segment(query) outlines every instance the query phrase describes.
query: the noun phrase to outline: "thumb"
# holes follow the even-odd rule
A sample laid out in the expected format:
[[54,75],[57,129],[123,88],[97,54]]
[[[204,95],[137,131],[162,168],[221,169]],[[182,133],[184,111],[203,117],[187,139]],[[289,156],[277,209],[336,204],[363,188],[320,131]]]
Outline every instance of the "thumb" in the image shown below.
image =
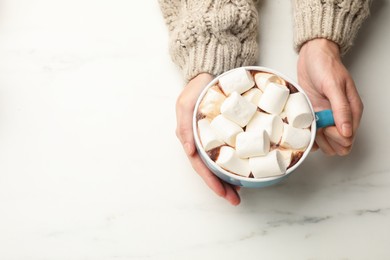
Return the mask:
[[325,93],[328,98],[330,102],[334,117],[336,126],[339,132],[342,136],[347,138],[352,136],[353,134],[352,114],[349,102],[345,93],[339,88],[335,87],[327,93]]
[[176,105],[176,124],[177,122],[176,131],[176,135],[180,141],[182,145],[187,156],[191,156],[195,154],[194,136],[192,132],[192,123],[193,109],[194,105],[186,98],[185,99],[183,96],[178,98]]
[[196,152],[193,133],[193,122],[192,124],[194,109],[197,99],[204,88],[213,78],[212,74],[205,73],[201,73],[190,81],[184,89],[177,100],[176,104],[176,108],[177,126],[176,133],[178,137],[182,144],[187,156],[193,156]]
[[186,107],[186,105],[182,105],[178,104],[176,109],[177,123],[176,134],[182,145],[184,149],[187,156],[191,156],[195,154],[195,148],[192,125],[192,110],[190,107]]

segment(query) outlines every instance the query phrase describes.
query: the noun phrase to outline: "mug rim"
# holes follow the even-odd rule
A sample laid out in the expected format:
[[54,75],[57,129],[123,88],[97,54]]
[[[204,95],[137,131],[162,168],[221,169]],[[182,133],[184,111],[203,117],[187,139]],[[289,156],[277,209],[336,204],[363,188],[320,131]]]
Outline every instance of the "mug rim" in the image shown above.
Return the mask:
[[[227,71],[217,76],[205,86],[198,98],[193,111],[193,131],[195,143],[198,153],[200,153],[200,156],[207,166],[214,174],[219,175],[209,168],[209,164],[216,168],[220,173],[224,175],[230,179],[238,180],[239,182],[262,183],[270,182],[287,177],[289,175],[304,161],[310,152],[315,140],[316,132],[317,126],[316,128],[315,112],[311,103],[307,95],[300,85],[296,82],[290,78],[283,74],[278,71],[268,67],[260,66],[242,66]],[[281,78],[294,86],[299,92],[303,93],[308,103],[313,117],[313,121],[310,128],[311,132],[311,139],[309,144],[306,148],[300,159],[292,167],[288,168],[284,174],[276,176],[265,177],[259,178],[252,178],[241,176],[237,174],[234,174],[226,170],[219,166],[216,162],[211,159],[203,147],[201,143],[200,138],[198,132],[197,121],[197,113],[201,102],[209,89],[217,83],[221,77],[235,70],[243,68],[246,70],[253,71],[257,71],[262,72],[271,73]]]

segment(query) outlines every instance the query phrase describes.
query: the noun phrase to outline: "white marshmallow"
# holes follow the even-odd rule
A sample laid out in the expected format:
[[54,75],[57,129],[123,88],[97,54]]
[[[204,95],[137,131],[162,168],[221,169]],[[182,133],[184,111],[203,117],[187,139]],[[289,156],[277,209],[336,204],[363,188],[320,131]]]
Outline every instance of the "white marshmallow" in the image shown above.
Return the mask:
[[248,159],[242,159],[237,156],[236,151],[232,148],[228,146],[222,146],[219,153],[218,157],[215,162],[221,167],[226,170],[231,172],[245,177],[249,177],[250,173],[250,170],[249,163]]
[[284,123],[282,139],[281,138],[280,146],[287,148],[298,150],[304,150],[309,144],[311,140],[311,130],[307,129],[296,128],[288,124]]
[[283,156],[282,155],[278,150],[274,150],[270,152],[265,156],[253,157],[249,158],[249,165],[252,173],[255,178],[272,177],[281,175],[285,173],[286,169]]
[[249,71],[243,68],[238,68],[224,75],[219,79],[219,83],[223,91],[226,95],[228,95],[235,91],[241,94],[246,91],[253,87],[255,83],[253,78]]
[[254,76],[257,87],[263,91],[264,91],[267,85],[272,82],[277,83],[282,85],[286,85],[285,81],[279,77],[273,74],[264,72],[258,72],[260,73],[256,73],[255,76]]
[[292,158],[293,154],[293,150],[289,149],[282,149],[278,148],[277,150],[280,152],[283,158],[284,165],[287,170],[288,167],[291,163]]
[[246,126],[258,108],[253,104],[248,101],[239,94],[237,92],[233,92],[222,104],[220,109],[222,114],[228,119],[234,122],[242,127]]
[[285,86],[279,84],[273,83],[269,83],[263,93],[263,94],[260,99],[259,102],[258,106],[263,110],[269,113],[274,114],[280,114],[282,111],[288,98],[289,94],[289,89]]
[[256,105],[256,107],[258,103],[262,94],[262,92],[259,88],[255,87],[252,88],[246,92],[241,95],[248,101]]
[[281,118],[279,116],[257,111],[250,121],[246,127],[247,132],[252,131],[250,132],[254,131],[261,132],[263,129],[267,132],[271,142],[276,144],[280,141],[283,131],[283,122]]
[[236,138],[237,134],[241,132],[243,132],[243,130],[240,126],[233,122],[228,119],[222,115],[219,115],[213,119],[210,124],[211,128],[214,130],[218,137],[224,141],[224,142],[233,147],[235,146]]
[[308,102],[304,94],[300,92],[298,92],[290,95],[287,101],[285,106],[285,110],[287,117],[288,123],[294,127],[299,128],[305,128],[309,127],[312,123],[314,119]]
[[279,115],[282,119],[283,120],[287,118],[287,115],[284,109]]
[[257,156],[262,156],[266,155],[269,151],[270,147],[270,141],[267,133],[264,129],[263,131],[249,132],[243,132],[238,134],[236,138],[236,149],[237,155],[241,158],[247,158]]
[[198,121],[198,127],[199,135],[203,148],[207,151],[220,146],[224,144],[224,143],[217,135],[211,127],[210,125],[210,121],[205,118]]
[[215,117],[220,114],[220,107],[226,98],[221,92],[214,88],[219,88],[216,86],[212,86],[214,87],[209,88],[203,98],[199,106],[199,112],[200,112],[207,117],[211,119]]

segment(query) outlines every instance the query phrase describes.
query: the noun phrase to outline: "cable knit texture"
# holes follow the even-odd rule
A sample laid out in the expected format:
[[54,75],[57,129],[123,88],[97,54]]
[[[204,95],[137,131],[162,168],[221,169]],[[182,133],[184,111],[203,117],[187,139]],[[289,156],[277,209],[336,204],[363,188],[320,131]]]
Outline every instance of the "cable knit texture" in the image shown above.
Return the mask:
[[350,49],[360,27],[369,14],[369,7],[371,0],[293,0],[294,12],[294,19],[295,23],[294,30],[294,44],[297,52],[305,42],[315,38],[325,38],[334,41],[339,45],[341,53],[344,54]]
[[218,75],[225,71],[236,67],[255,64],[258,53],[257,35],[258,15],[256,7],[252,0],[195,0],[191,1],[179,0],[159,0],[160,6],[169,30],[170,36],[170,53],[173,60],[182,70],[187,80],[189,80],[200,73],[207,72],[214,75]]
[[[225,71],[236,67],[255,64],[258,56],[258,46],[257,39],[258,13],[256,7],[256,1],[248,0],[158,0],[170,34],[170,53],[173,60],[182,70],[187,81],[203,72],[218,75]],[[336,42],[340,47],[341,53],[344,54],[351,46],[360,26],[369,14],[369,7],[371,0],[292,0],[294,15],[294,47],[298,51],[304,43],[315,38],[325,38]]]

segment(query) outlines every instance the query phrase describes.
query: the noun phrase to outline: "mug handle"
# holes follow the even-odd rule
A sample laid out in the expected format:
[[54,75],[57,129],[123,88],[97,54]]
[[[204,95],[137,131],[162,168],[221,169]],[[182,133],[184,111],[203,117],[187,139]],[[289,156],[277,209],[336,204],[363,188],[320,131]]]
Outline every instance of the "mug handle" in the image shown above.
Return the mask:
[[323,110],[321,111],[315,112],[315,117],[316,121],[317,129],[322,128],[329,126],[334,126],[335,124],[335,123],[332,110]]

